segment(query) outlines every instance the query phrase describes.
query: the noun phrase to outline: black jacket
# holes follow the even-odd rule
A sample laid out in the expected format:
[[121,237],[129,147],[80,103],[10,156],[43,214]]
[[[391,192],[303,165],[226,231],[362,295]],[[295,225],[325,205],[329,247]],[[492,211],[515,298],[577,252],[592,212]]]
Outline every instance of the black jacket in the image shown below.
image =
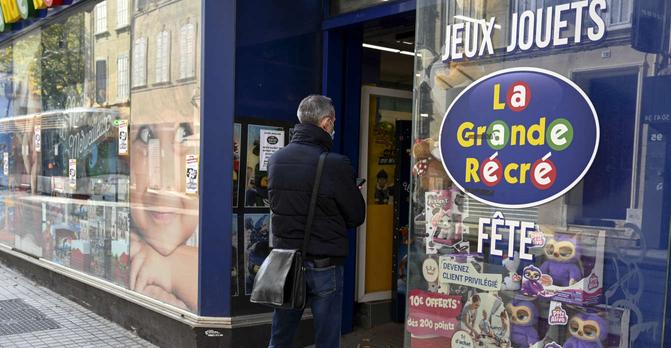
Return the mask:
[[[285,249],[298,249],[302,247],[305,225],[318,162],[321,152],[330,151],[332,144],[332,138],[322,129],[312,125],[300,124],[295,127],[295,133],[290,144],[278,151],[270,158],[268,167],[269,181],[269,196],[272,215],[271,231],[273,236],[273,247]],[[334,153],[329,153],[324,166],[310,242],[307,254],[313,256],[345,257],[348,253],[347,229],[355,228],[365,221],[365,205],[363,197],[356,185],[355,174],[348,157]]]

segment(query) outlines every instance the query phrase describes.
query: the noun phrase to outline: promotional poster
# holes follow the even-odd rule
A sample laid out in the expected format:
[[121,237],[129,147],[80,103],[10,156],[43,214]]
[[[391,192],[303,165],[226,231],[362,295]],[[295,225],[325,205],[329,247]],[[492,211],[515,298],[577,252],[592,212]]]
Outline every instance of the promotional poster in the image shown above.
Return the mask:
[[245,254],[245,294],[250,295],[253,288],[254,279],[263,262],[270,252],[269,241],[269,230],[270,214],[246,214],[244,217],[244,240]]
[[[249,124],[248,130],[246,161],[245,207],[268,207],[268,185],[267,170],[262,159],[267,160],[272,153],[277,150],[279,144],[284,144],[284,132],[282,128]],[[261,140],[262,131],[266,136],[264,142],[268,141],[268,137],[273,137],[275,144],[267,144],[262,148]]]

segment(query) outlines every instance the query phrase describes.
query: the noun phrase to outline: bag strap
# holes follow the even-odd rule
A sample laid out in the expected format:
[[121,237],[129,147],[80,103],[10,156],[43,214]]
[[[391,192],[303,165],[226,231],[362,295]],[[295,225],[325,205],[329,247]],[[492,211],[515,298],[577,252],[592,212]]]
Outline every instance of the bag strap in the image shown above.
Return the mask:
[[328,152],[324,152],[320,155],[315,178],[314,185],[312,192],[310,204],[305,228],[305,234],[303,244],[301,251],[303,255],[307,254],[310,238],[312,226],[314,219],[315,212],[322,174],[324,165]]

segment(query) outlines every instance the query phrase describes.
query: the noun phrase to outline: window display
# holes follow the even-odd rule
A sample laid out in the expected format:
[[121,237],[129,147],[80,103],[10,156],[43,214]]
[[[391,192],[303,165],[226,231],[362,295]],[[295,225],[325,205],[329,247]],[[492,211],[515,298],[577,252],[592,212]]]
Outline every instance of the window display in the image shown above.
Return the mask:
[[611,20],[613,2],[597,0],[559,4],[540,2],[496,2],[483,5],[476,2],[419,0],[417,6],[417,27],[411,219],[409,252],[407,340],[411,347],[532,347],[536,348],[599,347],[661,347],[666,310],[669,219],[669,205],[661,203],[658,190],[666,190],[667,175],[660,175],[660,168],[668,168],[669,146],[659,144],[659,135],[666,139],[669,128],[644,115],[665,113],[668,97],[667,61],[661,56],[632,49],[629,33],[640,28]]
[[[114,65],[130,63],[116,57],[129,55],[132,37],[153,37],[165,30],[176,32],[185,22],[196,23],[200,17],[200,3],[181,0],[168,3],[162,12],[135,9],[128,30],[117,30],[94,36],[93,6],[82,6],[63,12],[61,20],[40,22],[24,34],[0,43],[0,148],[3,170],[0,180],[2,203],[0,210],[0,242],[20,250],[157,299],[170,305],[196,312],[198,300],[198,237],[200,146],[199,76],[176,84],[178,73],[167,69],[161,70],[161,81],[169,83],[158,89],[146,85],[136,86],[130,91],[119,87],[131,79],[129,68]],[[131,63],[151,76],[157,63],[170,67],[170,56],[160,62],[148,61],[144,65]]]

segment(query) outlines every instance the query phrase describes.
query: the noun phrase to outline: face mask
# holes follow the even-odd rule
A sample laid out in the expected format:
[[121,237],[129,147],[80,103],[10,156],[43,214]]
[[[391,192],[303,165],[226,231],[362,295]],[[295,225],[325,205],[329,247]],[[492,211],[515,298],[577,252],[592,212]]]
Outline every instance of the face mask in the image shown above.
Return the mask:
[[335,130],[333,130],[330,135],[333,140],[335,135]]

